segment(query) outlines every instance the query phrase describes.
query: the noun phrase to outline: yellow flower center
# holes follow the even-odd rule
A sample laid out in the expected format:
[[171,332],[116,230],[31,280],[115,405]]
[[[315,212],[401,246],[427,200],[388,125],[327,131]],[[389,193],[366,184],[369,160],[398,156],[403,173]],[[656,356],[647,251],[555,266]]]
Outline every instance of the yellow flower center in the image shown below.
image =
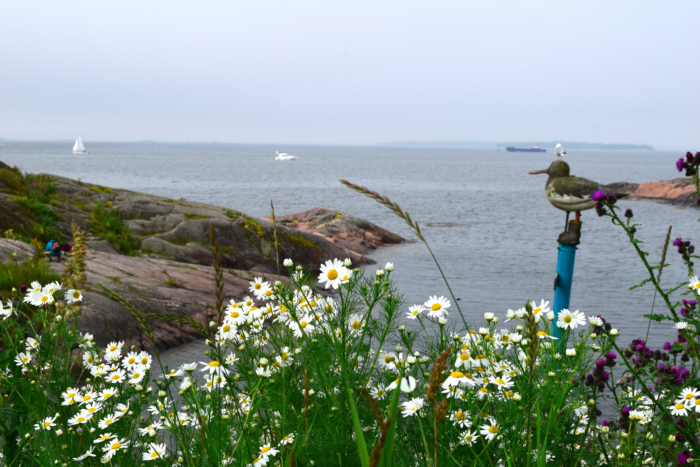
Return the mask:
[[267,297],[268,295],[268,297],[272,295],[272,291],[271,290],[267,290],[264,292]]
[[459,358],[463,361],[465,361],[469,359],[470,358],[469,354],[461,354]]
[[468,350],[469,346],[468,344],[464,344],[461,348],[462,351],[464,351]]
[[542,331],[538,331],[537,334],[538,335],[543,336],[547,336],[548,334],[546,332]]
[[118,346],[113,346],[111,347],[110,348],[110,352],[112,352],[116,350],[117,350]]
[[537,309],[533,310],[533,314],[537,314],[542,311],[542,308],[538,308],[540,307],[536,308]]
[[327,278],[330,280],[335,280],[338,276],[338,271],[334,270],[336,269],[332,269],[327,272]]
[[79,299],[80,297],[80,292],[78,291],[74,291],[72,295],[74,299]]
[[132,375],[132,379],[137,379],[141,376],[140,373],[135,373]]
[[455,418],[458,420],[463,420],[466,418],[466,414],[461,411],[460,411],[455,414]]
[[91,399],[93,397],[89,394],[87,394],[83,397],[83,401],[87,401]]
[[353,329],[358,329],[360,327],[361,323],[358,321],[354,321],[352,324]]
[[687,393],[689,394],[686,394],[685,398],[688,400],[692,399],[695,396],[691,393]]
[[148,359],[147,357],[143,357],[141,361],[141,363],[145,365],[146,364],[148,363]]
[[488,431],[493,434],[499,433],[498,432],[498,427],[496,426],[490,426],[488,429]]
[[129,364],[133,364],[135,362],[135,358],[133,357],[131,357],[128,361]]
[[325,310],[327,313],[331,313],[333,311],[333,307],[330,305],[326,305]]
[[431,306],[431,310],[436,311],[440,310],[442,306],[441,305],[440,303],[435,303]]
[[564,322],[568,324],[569,323],[571,323],[572,319],[570,316],[565,316],[564,318]]
[[463,378],[464,376],[464,374],[458,371],[454,372],[452,372],[450,376],[453,378],[458,379]]
[[118,374],[114,374],[113,376],[112,374],[112,379],[115,380],[119,379],[120,377],[120,375]]
[[224,333],[225,332],[229,332],[231,330],[231,326],[229,325],[224,325],[222,329]]
[[235,311],[234,311],[230,313],[230,315],[232,318],[236,318],[240,315],[239,312]]
[[261,449],[261,453],[263,453],[267,452],[272,448],[268,446],[265,446],[265,447]]
[[256,283],[254,286],[254,287],[256,290],[260,290],[262,286],[261,285],[260,283]]
[[81,422],[85,421],[85,418],[84,417],[80,417],[76,419],[77,424],[78,423],[83,423]]
[[217,361],[211,361],[209,364],[210,367],[219,367],[220,365],[221,364]]
[[489,392],[487,388],[480,388],[480,391],[483,393],[487,393]]
[[158,456],[158,453],[154,451],[150,456],[152,458],[154,458]]
[[685,407],[684,404],[678,404],[675,406],[676,410],[680,410],[684,408]]
[[114,450],[121,448],[121,444],[117,442],[116,441],[113,445],[112,443],[111,449]]
[[513,396],[513,392],[511,391],[507,391],[505,394],[505,395],[507,398],[511,398]]
[[93,413],[98,409],[95,407],[90,407],[88,410],[89,413]]
[[301,321],[301,323],[300,323],[302,328],[304,328],[308,325],[307,321]]
[[50,426],[51,422],[47,421],[43,423],[42,426],[43,427],[45,428],[46,427]]
[[42,304],[44,302],[47,302],[49,298],[46,294],[45,297],[44,295],[41,299]]
[[282,359],[282,360],[286,361],[289,357],[289,356],[286,352],[284,353],[283,353],[281,357]]
[[499,379],[497,379],[496,382],[497,383],[500,385],[505,385],[505,382],[503,380]]

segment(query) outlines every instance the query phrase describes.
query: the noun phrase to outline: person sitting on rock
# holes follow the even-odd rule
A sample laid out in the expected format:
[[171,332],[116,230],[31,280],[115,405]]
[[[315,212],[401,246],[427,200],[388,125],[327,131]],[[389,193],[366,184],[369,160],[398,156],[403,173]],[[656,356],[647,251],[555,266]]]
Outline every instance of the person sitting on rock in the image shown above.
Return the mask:
[[61,262],[61,254],[62,252],[60,243],[55,242],[53,239],[48,242],[45,250],[45,254],[50,261],[52,261],[52,258],[57,258],[57,262]]

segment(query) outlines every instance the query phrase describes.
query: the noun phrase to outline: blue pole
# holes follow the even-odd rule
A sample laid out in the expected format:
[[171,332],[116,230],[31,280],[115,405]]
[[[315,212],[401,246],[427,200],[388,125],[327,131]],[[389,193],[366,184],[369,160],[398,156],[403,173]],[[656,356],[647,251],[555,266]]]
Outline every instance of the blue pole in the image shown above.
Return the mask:
[[561,311],[569,308],[574,268],[575,257],[577,246],[560,243],[558,247],[557,277],[553,305],[553,311],[556,317],[554,322],[551,325],[551,332],[554,337],[561,338],[561,329],[556,326],[556,322]]

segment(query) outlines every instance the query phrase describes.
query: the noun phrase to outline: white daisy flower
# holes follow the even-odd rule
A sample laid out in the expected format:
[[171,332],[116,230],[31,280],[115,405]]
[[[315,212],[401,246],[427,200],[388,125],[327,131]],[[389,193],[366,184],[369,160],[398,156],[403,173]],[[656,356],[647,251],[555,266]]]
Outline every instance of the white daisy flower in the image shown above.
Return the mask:
[[102,435],[93,441],[94,444],[98,444],[103,442],[109,439],[114,438],[117,436],[111,433],[103,433]]
[[531,301],[532,313],[534,315],[538,318],[547,314],[551,310],[549,307],[549,301],[542,300],[539,306],[533,301]]
[[109,374],[109,375],[106,379],[107,381],[112,383],[114,384],[123,382],[125,378],[125,370],[121,369],[118,369]]
[[480,434],[487,440],[491,440],[499,434],[499,428],[496,423],[494,419],[489,419],[490,425],[486,424],[481,426]]
[[563,309],[559,314],[558,319],[556,324],[558,328],[565,329],[574,329],[585,324],[585,315],[578,311],[572,312],[567,309]]
[[461,446],[462,445],[471,445],[476,441],[479,436],[475,433],[468,430],[462,433],[461,433],[459,438]]
[[36,431],[37,430],[50,430],[51,428],[52,427],[57,425],[54,422],[56,419],[55,415],[54,417],[46,417],[45,419],[34,425]]
[[88,457],[97,457],[95,456],[97,455],[93,454],[94,446],[90,446],[88,450],[82,455],[76,458],[73,458],[74,461],[78,461],[79,462],[87,458]]
[[700,397],[700,393],[694,387],[689,387],[682,390],[676,403],[682,403],[688,405],[695,405],[695,399]]
[[80,411],[82,412],[77,414],[73,417],[69,418],[68,423],[69,427],[70,426],[81,424],[84,424],[91,420],[93,415],[89,413]]
[[409,312],[406,313],[406,318],[415,320],[425,309],[425,307],[421,305],[414,305],[410,307],[409,308]]
[[688,323],[684,321],[680,321],[676,323],[675,324],[675,325],[678,330],[682,330],[687,328],[688,324]]
[[668,408],[671,410],[672,415],[677,416],[683,416],[687,415],[687,406],[683,403],[679,403],[677,404]]
[[413,415],[420,411],[424,405],[424,400],[421,398],[412,398],[411,400],[402,403],[403,409],[402,414],[406,417]]
[[688,285],[688,288],[693,290],[700,291],[700,279],[696,276],[692,276]]
[[430,298],[424,303],[424,307],[429,310],[427,315],[432,318],[439,318],[447,315],[450,313],[446,310],[451,306],[451,302],[441,295],[439,298],[437,296],[430,296]]
[[165,444],[150,443],[148,446],[148,450],[143,454],[142,460],[147,461],[164,458],[166,454],[166,448]]
[[294,434],[292,433],[283,437],[280,441],[280,445],[285,445],[292,444],[294,441]]
[[337,259],[326,261],[320,268],[320,274],[318,278],[318,282],[328,288],[337,289],[343,281],[343,279],[349,275],[347,268]]
[[454,424],[459,426],[463,428],[469,428],[471,425],[471,421],[468,413],[461,410],[451,413],[449,418]]
[[64,297],[68,304],[70,304],[82,301],[83,297],[80,291],[74,289],[70,289],[65,292],[65,296]]
[[123,449],[125,450],[129,445],[129,441],[125,439],[118,440],[118,438],[114,438],[103,448],[103,452],[105,452],[105,458],[111,459],[118,450]]

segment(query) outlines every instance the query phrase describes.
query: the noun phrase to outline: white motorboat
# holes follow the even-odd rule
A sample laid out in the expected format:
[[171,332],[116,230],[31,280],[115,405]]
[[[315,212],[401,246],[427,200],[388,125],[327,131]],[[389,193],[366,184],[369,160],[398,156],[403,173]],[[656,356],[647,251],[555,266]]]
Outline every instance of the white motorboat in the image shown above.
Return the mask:
[[73,154],[89,154],[89,153],[85,148],[82,141],[81,137],[79,136],[75,143],[74,147],[73,148]]
[[296,160],[297,158],[296,156],[290,155],[286,153],[281,153],[277,151],[276,152],[277,156],[275,158],[276,161],[283,161]]

